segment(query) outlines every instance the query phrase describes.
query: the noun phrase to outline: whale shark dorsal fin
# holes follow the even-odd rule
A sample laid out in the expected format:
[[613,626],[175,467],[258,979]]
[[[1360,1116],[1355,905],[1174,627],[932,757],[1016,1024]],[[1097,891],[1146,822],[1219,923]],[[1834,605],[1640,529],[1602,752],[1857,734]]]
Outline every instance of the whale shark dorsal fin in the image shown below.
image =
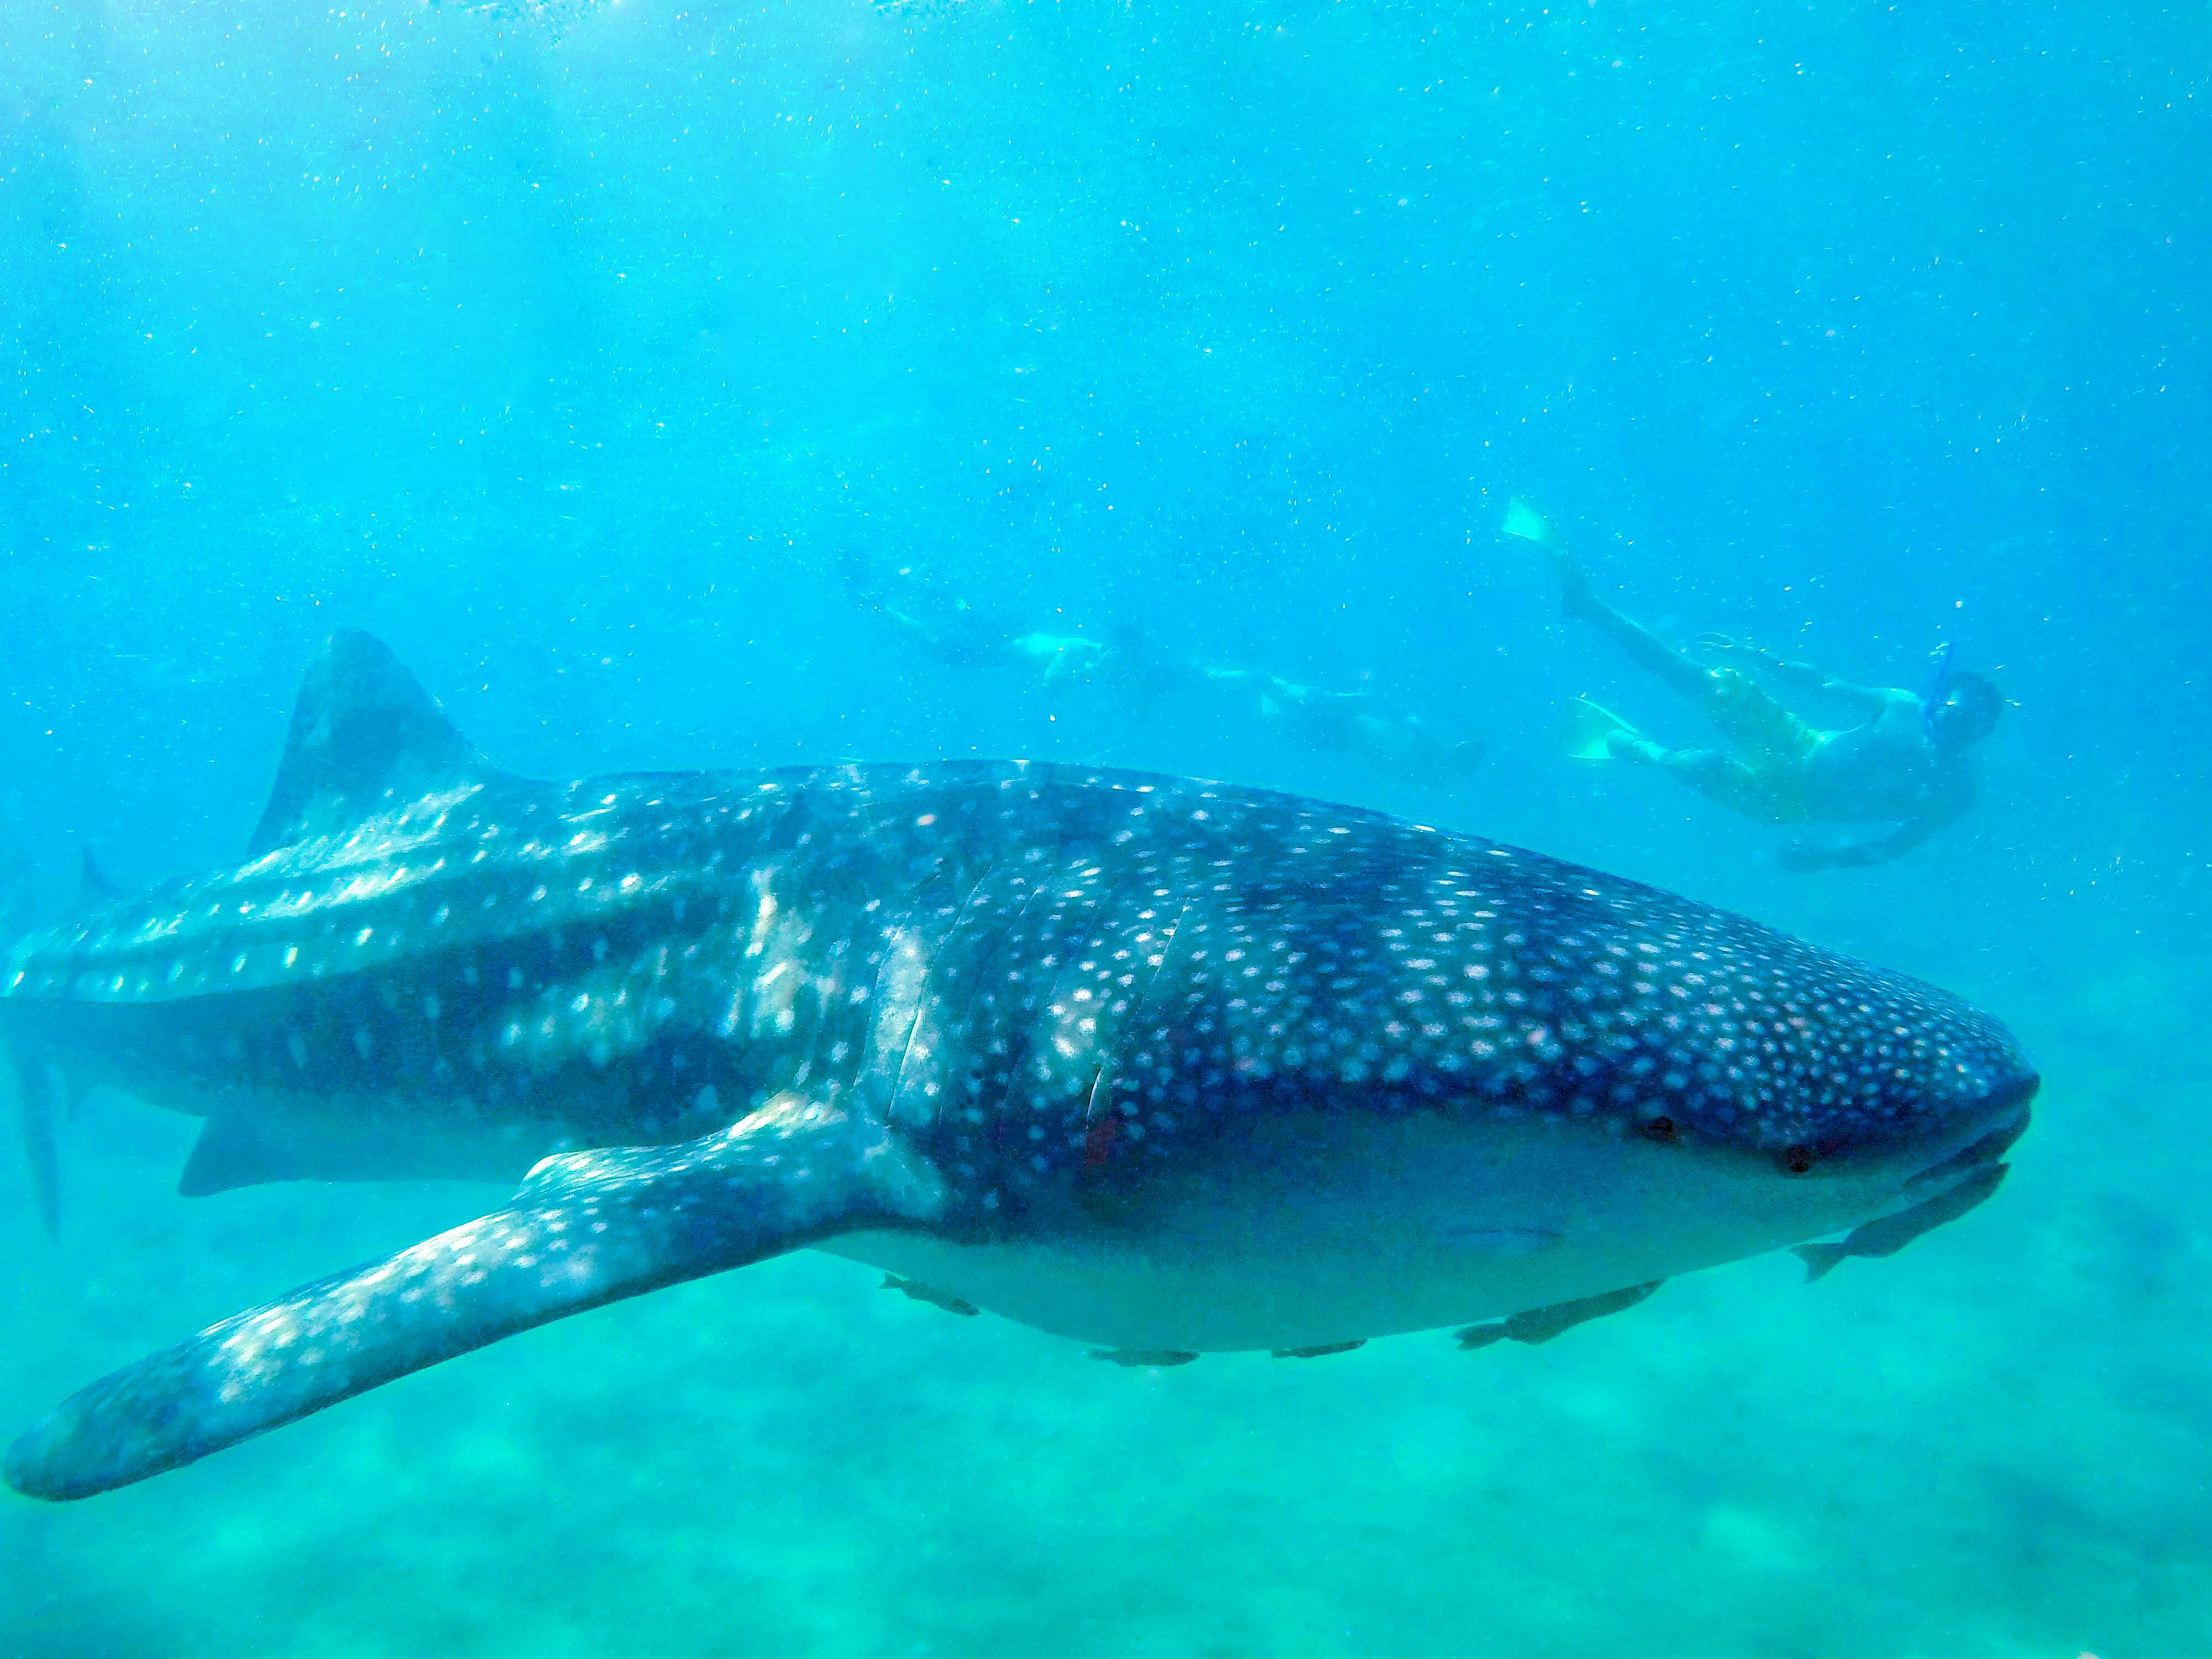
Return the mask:
[[271,794],[247,848],[250,859],[309,837],[340,832],[371,816],[391,798],[407,798],[502,775],[488,765],[387,647],[363,631],[342,630],[333,635],[304,674]]

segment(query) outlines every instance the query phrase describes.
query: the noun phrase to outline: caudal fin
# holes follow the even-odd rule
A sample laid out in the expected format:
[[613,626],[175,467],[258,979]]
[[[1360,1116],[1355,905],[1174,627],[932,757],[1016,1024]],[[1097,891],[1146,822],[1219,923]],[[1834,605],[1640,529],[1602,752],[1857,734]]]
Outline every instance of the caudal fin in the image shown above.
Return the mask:
[[[60,1103],[49,1079],[40,1074],[26,1078],[20,1057],[5,1040],[0,1040],[0,1118],[12,1107],[20,1126],[34,1200],[44,1231],[50,1240],[58,1236],[59,1186],[55,1124]],[[9,947],[30,929],[37,906],[33,867],[19,836],[11,831],[0,837],[0,967],[9,962]]]
[[50,1240],[58,1237],[60,1200],[56,1122],[64,1097],[58,1073],[27,1082],[15,1055],[7,1045],[0,1042],[0,1094],[12,1094],[19,1120],[34,1201],[44,1232]]

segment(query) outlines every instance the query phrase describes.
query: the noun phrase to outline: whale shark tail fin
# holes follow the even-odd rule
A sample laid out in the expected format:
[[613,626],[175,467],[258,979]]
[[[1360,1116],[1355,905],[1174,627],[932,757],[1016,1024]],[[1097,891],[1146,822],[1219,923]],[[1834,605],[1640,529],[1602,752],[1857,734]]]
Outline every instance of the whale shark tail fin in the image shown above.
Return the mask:
[[60,1187],[57,1134],[62,1093],[58,1073],[42,1079],[27,1079],[13,1048],[0,1040],[0,1096],[13,1095],[33,1197],[42,1230],[50,1241],[58,1237],[60,1220]]
[[856,1229],[930,1218],[944,1202],[934,1170],[867,1123],[787,1096],[733,1127],[686,1144],[569,1153],[543,1161],[507,1206],[369,1265],[322,1279],[110,1375],[66,1401],[10,1447],[0,1471],[19,1492],[55,1500],[87,1497],[186,1463],[410,1373],[542,1324],[669,1285],[732,1268]]
[[1632,741],[1641,735],[1635,727],[1589,699],[1577,696],[1568,704],[1564,751],[1569,758],[1589,761],[1605,761],[1618,758],[1614,740]]
[[505,777],[482,758],[411,674],[380,641],[356,629],[335,633],[304,674],[274,786],[247,849],[250,859],[307,839],[344,832],[392,803]]

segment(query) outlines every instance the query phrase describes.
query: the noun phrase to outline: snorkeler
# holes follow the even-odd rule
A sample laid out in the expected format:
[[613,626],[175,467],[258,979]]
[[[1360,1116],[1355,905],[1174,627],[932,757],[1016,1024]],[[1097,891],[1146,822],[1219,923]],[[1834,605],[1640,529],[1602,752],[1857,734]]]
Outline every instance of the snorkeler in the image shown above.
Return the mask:
[[[1658,766],[1698,793],[1759,823],[1788,824],[1811,821],[1894,825],[1886,833],[1833,846],[1800,839],[1784,846],[1780,861],[1792,871],[1875,865],[1896,858],[1967,812],[1975,797],[1968,750],[1991,731],[2003,709],[2003,698],[1987,676],[1952,666],[1950,646],[1943,647],[1928,692],[1858,685],[1720,635],[1700,635],[1694,646],[1722,661],[1711,666],[1667,642],[1597,596],[1586,571],[1540,517],[1516,501],[1503,530],[1537,545],[1552,562],[1560,580],[1565,613],[1594,623],[1613,638],[1632,659],[1698,704],[1732,744],[1729,750],[1665,747],[1587,699],[1577,699],[1569,753],[1587,759],[1633,758]],[[1859,712],[1859,723],[1836,729],[1819,729],[1798,716],[1753,677],[1755,670],[1789,687],[1819,694]]]
[[1486,750],[1481,738],[1448,741],[1414,714],[1369,691],[1332,692],[1262,671],[1222,667],[1206,668],[1153,648],[1141,629],[1126,623],[1115,628],[1109,641],[1024,629],[1008,617],[979,608],[921,573],[902,568],[888,581],[878,581],[857,553],[839,556],[840,575],[854,602],[885,617],[935,659],[957,667],[1017,666],[1038,674],[1045,686],[1076,682],[1107,686],[1136,719],[1146,718],[1171,693],[1212,688],[1236,688],[1238,703],[1262,723],[1310,750],[1351,757],[1386,776],[1445,789],[1479,764]]
[[853,602],[886,618],[935,659],[957,667],[1010,666],[1036,673],[1044,685],[1089,679],[1117,653],[1115,647],[1079,634],[1061,635],[1024,629],[1004,616],[978,607],[909,567],[898,569],[889,582],[879,583],[861,556],[847,550],[837,556],[841,578]]
[[1479,737],[1455,742],[1440,736],[1416,715],[1367,690],[1333,691],[1299,684],[1264,671],[1210,667],[1202,672],[1211,684],[1243,687],[1256,691],[1255,712],[1261,721],[1310,750],[1354,757],[1383,775],[1442,789],[1474,769],[1481,761],[1487,747]]

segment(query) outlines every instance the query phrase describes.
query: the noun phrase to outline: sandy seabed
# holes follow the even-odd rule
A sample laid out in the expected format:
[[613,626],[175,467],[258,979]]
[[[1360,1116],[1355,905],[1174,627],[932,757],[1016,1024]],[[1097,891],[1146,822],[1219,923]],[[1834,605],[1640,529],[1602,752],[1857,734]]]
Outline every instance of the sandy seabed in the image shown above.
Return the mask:
[[[524,1335],[146,1485],[72,1506],[0,1501],[0,1656],[49,1659],[207,1655],[757,1656],[1501,1656],[1539,1659],[1695,1654],[1705,1659],[2122,1659],[2197,1652],[2212,1620],[2206,1209],[2195,1189],[2209,1087],[2176,1048],[2194,977],[2151,974],[2095,997],[2012,1012],[2047,1077],[2036,1125],[1999,1200],[1889,1262],[1854,1262],[1814,1290],[1783,1255],[1677,1280],[1644,1306],[1545,1346],[1461,1353],[1438,1332],[1305,1363],[1235,1355],[1158,1373],[1099,1365],[1078,1345],[881,1293],[871,1272],[812,1253],[667,1291]],[[12,1340],[0,1374],[0,1415],[10,1431],[101,1370],[248,1303],[487,1207],[484,1188],[267,1188],[185,1202],[168,1192],[193,1126],[108,1098],[71,1127],[67,1237],[50,1247],[33,1224],[19,1162],[0,1163],[0,1302]]]

